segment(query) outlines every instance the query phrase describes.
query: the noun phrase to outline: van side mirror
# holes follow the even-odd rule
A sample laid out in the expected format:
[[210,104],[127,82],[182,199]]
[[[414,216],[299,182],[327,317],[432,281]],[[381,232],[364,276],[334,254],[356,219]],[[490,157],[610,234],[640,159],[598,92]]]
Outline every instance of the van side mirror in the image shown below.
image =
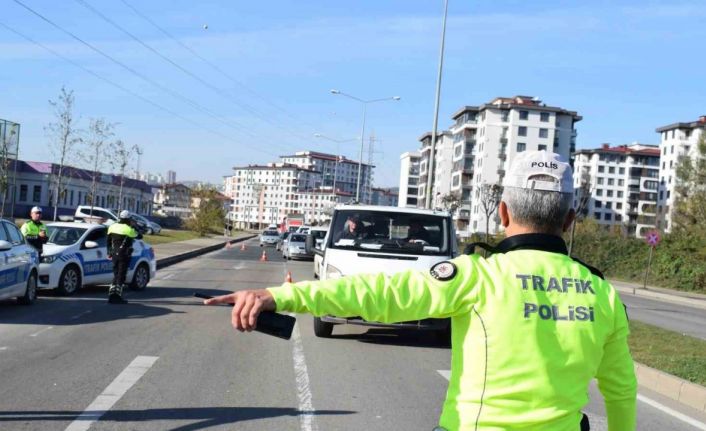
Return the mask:
[[9,242],[5,240],[0,240],[0,251],[6,251],[11,250],[13,246],[12,243]]
[[84,244],[84,248],[89,249],[93,249],[98,247],[99,246],[97,242],[88,240]]

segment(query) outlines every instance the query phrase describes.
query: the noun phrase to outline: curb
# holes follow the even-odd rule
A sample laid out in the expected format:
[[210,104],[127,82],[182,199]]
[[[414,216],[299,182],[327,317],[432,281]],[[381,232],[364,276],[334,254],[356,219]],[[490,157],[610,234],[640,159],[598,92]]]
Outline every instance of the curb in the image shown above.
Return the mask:
[[[685,297],[673,295],[647,290],[638,287],[635,291],[635,296],[653,299],[687,306],[706,310],[706,301],[695,298]],[[632,288],[629,287],[619,286],[611,282],[615,289],[622,293],[632,294]]]
[[255,237],[258,235],[249,235],[222,242],[183,253],[160,259],[157,259],[157,268],[158,270],[175,264],[223,248],[228,243],[238,243]]
[[635,365],[635,371],[639,385],[643,386],[660,394],[687,406],[695,409],[700,412],[706,413],[706,387],[701,386],[664,372],[636,362]]

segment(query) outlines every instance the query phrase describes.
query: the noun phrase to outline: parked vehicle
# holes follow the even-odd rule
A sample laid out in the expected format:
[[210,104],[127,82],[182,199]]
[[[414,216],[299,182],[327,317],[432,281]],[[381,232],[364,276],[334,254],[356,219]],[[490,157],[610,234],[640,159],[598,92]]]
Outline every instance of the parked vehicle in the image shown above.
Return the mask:
[[307,234],[310,232],[311,227],[309,226],[300,226],[296,231],[296,233]]
[[150,220],[143,216],[138,214],[132,213],[131,218],[137,223],[138,229],[142,226],[144,226],[142,233],[150,235],[155,234],[159,234],[162,230],[161,226],[157,223]]
[[288,260],[295,259],[313,259],[313,250],[307,247],[307,235],[298,233],[291,233],[288,239],[286,246],[283,247],[283,257]]
[[[310,235],[312,236],[312,246],[314,249],[314,251],[319,250],[320,252],[323,248],[323,243],[328,232],[329,228],[328,226],[324,227],[312,227],[310,231]],[[323,253],[314,253],[314,278],[316,279],[320,278],[320,270],[321,264],[323,260]]]
[[24,236],[14,224],[6,220],[0,220],[0,300],[11,298],[16,298],[18,303],[25,305],[31,304],[36,300],[37,292],[37,283],[39,259],[37,250],[26,243]]
[[[60,222],[47,224],[49,240],[44,246],[44,251],[39,268],[39,288],[52,288],[64,295],[72,295],[84,285],[94,285],[109,284],[112,280],[112,264],[107,255],[107,227],[100,224],[69,222]],[[156,261],[153,247],[141,240],[134,240],[133,251],[126,279],[133,290],[143,290],[156,274]]]
[[288,214],[284,221],[284,230],[290,232],[295,232],[300,226],[304,225],[304,216],[300,214]]
[[[363,272],[392,274],[408,269],[428,270],[436,263],[456,257],[458,250],[451,216],[448,212],[396,207],[349,205],[339,205],[334,210],[332,222],[321,249],[314,249],[315,253],[321,254],[320,279],[325,280]],[[387,324],[366,321],[358,317],[323,316],[314,318],[314,331],[318,337],[327,337],[331,335],[334,325],[346,323],[370,326],[393,327],[403,327],[438,330],[444,337],[448,336],[450,329],[449,319],[428,319],[420,321]],[[413,236],[410,225],[421,226]]]
[[108,226],[118,221],[118,216],[112,210],[105,208],[95,206],[91,208],[91,205],[78,205],[74,215],[74,220],[77,221],[93,222],[107,225]]
[[282,251],[285,245],[290,234],[290,232],[284,232],[280,234],[279,235],[279,239],[276,245],[276,250],[278,251]]
[[260,247],[267,245],[276,245],[279,240],[279,233],[275,230],[266,230],[261,233],[260,238]]

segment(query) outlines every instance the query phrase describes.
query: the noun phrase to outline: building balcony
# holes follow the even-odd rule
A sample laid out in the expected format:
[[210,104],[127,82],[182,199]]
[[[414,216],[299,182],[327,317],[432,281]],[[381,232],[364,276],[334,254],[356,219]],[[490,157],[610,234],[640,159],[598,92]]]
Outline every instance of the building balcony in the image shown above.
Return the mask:
[[498,153],[498,158],[503,161],[505,161],[507,157],[507,154],[503,151],[502,151]]
[[501,137],[499,141],[500,141],[501,144],[505,145],[509,142],[508,141],[507,137]]

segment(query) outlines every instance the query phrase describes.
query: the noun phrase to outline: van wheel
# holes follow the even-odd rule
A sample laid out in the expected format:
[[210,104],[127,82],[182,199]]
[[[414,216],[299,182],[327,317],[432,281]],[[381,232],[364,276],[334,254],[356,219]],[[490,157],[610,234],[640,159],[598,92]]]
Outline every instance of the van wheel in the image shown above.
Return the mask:
[[148,267],[146,263],[141,263],[136,269],[129,287],[131,290],[140,291],[145,290],[150,280],[150,272]]
[[72,295],[82,287],[82,283],[80,271],[76,265],[71,264],[64,268],[60,276],[58,285],[57,290],[61,295],[67,296]]
[[334,324],[332,323],[323,321],[320,317],[314,317],[314,332],[317,337],[327,338],[331,337]]
[[27,282],[26,290],[23,296],[17,298],[18,303],[24,305],[29,305],[33,303],[36,299],[37,295],[37,276],[36,272],[32,271],[29,276]]

